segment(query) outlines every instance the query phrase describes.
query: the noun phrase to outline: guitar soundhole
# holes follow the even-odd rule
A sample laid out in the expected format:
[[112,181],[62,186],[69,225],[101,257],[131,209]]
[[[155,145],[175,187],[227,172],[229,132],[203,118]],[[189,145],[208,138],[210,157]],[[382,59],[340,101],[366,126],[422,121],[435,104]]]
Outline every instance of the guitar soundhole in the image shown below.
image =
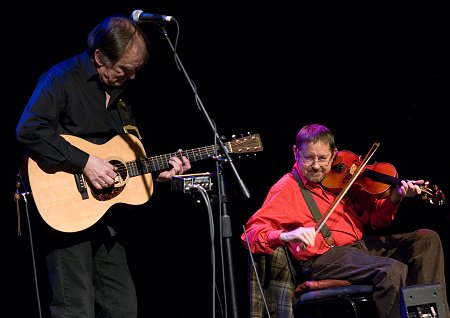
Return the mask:
[[118,174],[116,178],[114,186],[99,190],[92,188],[92,194],[97,200],[102,201],[106,201],[111,199],[119,195],[123,190],[126,184],[127,176],[127,170],[124,164],[117,160],[112,160],[109,162],[117,168]]

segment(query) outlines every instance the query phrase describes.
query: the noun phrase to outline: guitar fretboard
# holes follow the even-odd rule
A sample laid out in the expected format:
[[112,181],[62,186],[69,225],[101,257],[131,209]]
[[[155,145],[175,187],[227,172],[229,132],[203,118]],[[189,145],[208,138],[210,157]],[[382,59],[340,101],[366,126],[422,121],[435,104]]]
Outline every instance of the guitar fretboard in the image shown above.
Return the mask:
[[167,154],[152,157],[144,158],[140,158],[126,163],[127,170],[130,177],[132,177],[140,175],[154,171],[158,171],[162,170],[167,169],[171,167],[169,163],[170,158],[175,156],[181,159],[184,156],[188,158],[191,162],[212,158],[217,156],[218,145],[212,145],[183,151],[179,152],[175,152]]

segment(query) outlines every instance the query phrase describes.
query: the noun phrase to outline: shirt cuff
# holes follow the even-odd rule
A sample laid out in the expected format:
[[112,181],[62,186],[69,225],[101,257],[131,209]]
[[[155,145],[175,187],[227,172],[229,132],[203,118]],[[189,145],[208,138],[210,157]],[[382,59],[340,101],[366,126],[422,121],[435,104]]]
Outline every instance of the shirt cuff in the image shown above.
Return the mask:
[[268,236],[268,238],[269,246],[273,249],[275,249],[281,246],[283,246],[286,244],[280,240],[280,234],[286,231],[280,230],[275,230],[271,232],[270,232]]

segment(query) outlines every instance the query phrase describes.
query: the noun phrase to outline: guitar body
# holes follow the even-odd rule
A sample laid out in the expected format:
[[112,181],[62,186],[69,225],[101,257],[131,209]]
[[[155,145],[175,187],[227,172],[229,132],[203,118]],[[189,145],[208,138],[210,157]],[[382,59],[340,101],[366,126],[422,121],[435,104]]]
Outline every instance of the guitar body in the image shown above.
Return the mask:
[[[104,190],[91,189],[87,181],[84,183],[85,197],[81,194],[76,179],[80,180],[80,176],[65,172],[47,173],[32,158],[28,158],[27,169],[30,186],[35,203],[40,214],[47,224],[56,229],[63,232],[75,232],[88,228],[100,219],[113,204],[124,203],[134,205],[143,204],[149,200],[153,192],[153,181],[150,172],[130,178],[124,169],[120,169],[119,178],[115,186]],[[138,138],[130,134],[122,134],[114,137],[105,144],[97,145],[75,136],[63,135],[62,137],[73,145],[90,154],[103,158],[120,166],[130,161],[145,157],[144,147]]]

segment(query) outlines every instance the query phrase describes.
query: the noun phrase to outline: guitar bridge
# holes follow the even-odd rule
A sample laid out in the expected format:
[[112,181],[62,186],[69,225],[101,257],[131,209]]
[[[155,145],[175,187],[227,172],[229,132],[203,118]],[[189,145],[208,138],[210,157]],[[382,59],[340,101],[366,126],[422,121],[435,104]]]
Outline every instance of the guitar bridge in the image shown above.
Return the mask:
[[84,200],[88,199],[88,196],[87,187],[84,175],[81,173],[76,173],[75,175],[74,173],[75,180],[77,187],[82,199]]

